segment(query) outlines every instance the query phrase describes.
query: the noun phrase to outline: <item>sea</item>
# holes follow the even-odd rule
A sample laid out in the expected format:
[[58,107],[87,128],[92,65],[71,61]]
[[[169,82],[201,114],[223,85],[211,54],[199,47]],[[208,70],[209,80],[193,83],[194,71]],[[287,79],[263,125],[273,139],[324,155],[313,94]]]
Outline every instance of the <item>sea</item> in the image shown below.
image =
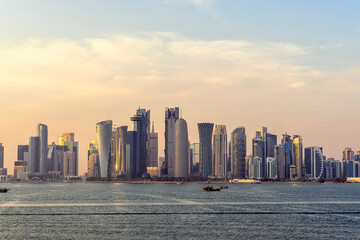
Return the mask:
[[[0,239],[360,239],[360,185],[356,184],[228,184],[229,188],[216,192],[206,192],[201,189],[208,184],[188,183],[181,185],[170,183],[152,183],[148,184],[132,183],[1,183],[0,187],[10,188],[9,193],[0,193]],[[218,183],[212,186],[219,187]]]

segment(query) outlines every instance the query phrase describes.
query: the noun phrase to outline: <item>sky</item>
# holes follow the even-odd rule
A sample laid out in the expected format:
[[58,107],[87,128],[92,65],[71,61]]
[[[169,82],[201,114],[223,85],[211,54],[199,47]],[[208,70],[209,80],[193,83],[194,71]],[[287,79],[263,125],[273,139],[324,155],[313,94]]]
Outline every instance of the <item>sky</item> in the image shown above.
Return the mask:
[[258,126],[267,126],[269,132],[278,135],[278,140],[284,132],[293,135],[298,134],[303,137],[304,146],[322,146],[327,157],[340,158],[344,147],[360,148],[360,113],[359,109],[360,77],[360,2],[352,0],[164,0],[1,0],[0,8],[0,141],[5,147],[5,166],[12,175],[14,162],[17,158],[17,145],[28,144],[29,137],[36,135],[36,123],[48,124],[49,134],[49,143],[56,141],[62,133],[72,131],[80,145],[79,175],[87,170],[87,144],[96,137],[96,123],[110,118],[117,125],[128,125],[131,131],[133,127],[130,118],[139,106],[151,110],[151,118],[159,135],[159,156],[163,156],[164,140],[164,107],[180,107],[188,126],[190,143],[198,142],[197,122],[209,122],[226,125],[229,139],[232,130],[239,126],[245,126],[248,144],[247,154],[251,154],[251,140]]

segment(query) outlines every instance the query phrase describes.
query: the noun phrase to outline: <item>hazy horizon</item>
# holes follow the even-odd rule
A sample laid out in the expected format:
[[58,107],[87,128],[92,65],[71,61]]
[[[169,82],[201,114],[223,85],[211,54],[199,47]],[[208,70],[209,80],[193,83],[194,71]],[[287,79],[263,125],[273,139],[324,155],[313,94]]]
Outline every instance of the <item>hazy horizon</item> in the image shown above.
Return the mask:
[[247,155],[251,154],[251,140],[258,126],[267,126],[268,132],[278,135],[278,142],[282,133],[302,135],[304,146],[323,146],[325,156],[340,159],[344,147],[360,148],[358,137],[360,133],[358,103],[358,95],[360,88],[360,17],[357,12],[360,2],[335,0],[299,1],[176,0],[104,1],[87,0],[29,1],[15,1],[5,0],[0,3],[0,31],[4,33],[0,38],[0,94],[1,98],[0,141],[5,147],[5,166],[9,174],[13,174],[13,166],[17,156],[17,145],[28,144],[29,137],[36,135],[36,123],[45,123],[48,127],[49,143],[56,142],[63,132],[75,132],[75,140],[79,142],[79,175],[87,170],[87,146],[96,136],[96,123],[109,118],[115,124],[133,127],[130,118],[139,106],[151,110],[151,118],[159,135],[159,156],[163,156],[164,142],[164,107],[180,107],[188,125],[190,142],[198,142],[197,122],[208,122],[226,125],[228,136],[235,127],[242,126],[246,127],[247,143]]

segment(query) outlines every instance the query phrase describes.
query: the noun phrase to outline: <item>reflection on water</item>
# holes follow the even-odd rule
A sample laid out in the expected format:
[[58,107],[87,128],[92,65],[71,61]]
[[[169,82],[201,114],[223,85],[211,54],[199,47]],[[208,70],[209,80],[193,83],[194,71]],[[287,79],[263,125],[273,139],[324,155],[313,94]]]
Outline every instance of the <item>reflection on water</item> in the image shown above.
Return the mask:
[[0,218],[1,224],[0,239],[22,239],[26,238],[41,239],[55,238],[60,239],[142,239],[147,238],[170,239],[176,238],[187,239],[231,239],[248,238],[257,239],[330,238],[349,238],[360,235],[358,226],[360,219],[360,185],[311,185],[305,184],[289,185],[285,184],[241,185],[232,184],[229,189],[218,192],[203,192],[201,184],[178,185],[174,184],[104,184],[100,183],[84,184],[56,184],[2,184],[11,189],[7,194],[0,194]]

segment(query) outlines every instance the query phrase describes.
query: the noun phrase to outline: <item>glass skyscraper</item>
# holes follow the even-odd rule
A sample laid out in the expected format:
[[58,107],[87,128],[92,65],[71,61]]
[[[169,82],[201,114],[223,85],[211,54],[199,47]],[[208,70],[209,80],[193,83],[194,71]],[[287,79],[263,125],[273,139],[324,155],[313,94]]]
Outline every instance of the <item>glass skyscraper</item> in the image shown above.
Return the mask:
[[212,172],[212,135],[214,124],[212,123],[198,123],[199,139],[200,143],[199,148],[200,155],[199,153],[200,159],[200,176],[206,178],[210,176]]
[[216,125],[215,128],[213,138],[213,147],[212,168],[212,176],[221,178],[226,177],[227,177],[227,135],[226,126],[224,125]]
[[245,171],[246,167],[245,163],[246,151],[246,140],[245,127],[239,127],[232,131],[231,136],[231,156],[232,168],[231,166],[232,173],[232,177],[238,179],[244,179],[246,175]]
[[177,107],[173,108],[165,108],[165,147],[164,151],[165,155],[165,162],[163,171],[164,175],[171,177],[175,176],[174,175],[174,161],[175,157],[174,146],[175,124],[176,122],[179,118],[179,109],[180,108]]
[[46,125],[42,124],[38,124],[37,129],[37,135],[39,138],[39,143],[40,151],[39,150],[40,158],[40,163],[39,170],[41,175],[45,175],[43,174],[47,173],[47,162],[48,144],[48,129]]
[[111,172],[109,168],[111,167],[110,161],[111,159],[111,153],[110,153],[112,129],[112,122],[111,120],[107,120],[97,123],[96,126],[97,140],[99,157],[100,167],[100,174],[102,178],[109,177],[110,177]]
[[147,161],[149,161],[149,156],[150,148],[149,150],[150,130],[150,110],[146,111],[146,109],[140,109],[140,108],[136,111],[136,115],[132,116],[130,120],[134,122],[135,141],[135,154],[134,159],[135,177],[140,177],[147,172]]

